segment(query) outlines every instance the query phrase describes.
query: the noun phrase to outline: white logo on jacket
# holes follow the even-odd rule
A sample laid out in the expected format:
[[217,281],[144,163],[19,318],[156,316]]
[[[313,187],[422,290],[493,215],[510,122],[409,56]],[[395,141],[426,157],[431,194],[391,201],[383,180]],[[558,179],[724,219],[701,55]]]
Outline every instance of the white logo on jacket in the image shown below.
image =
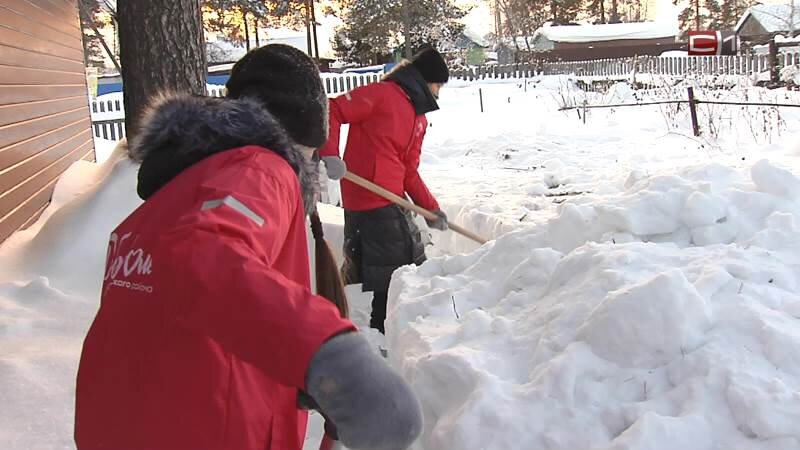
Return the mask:
[[112,233],[110,238],[107,256],[106,269],[106,273],[104,279],[108,284],[108,286],[122,287],[127,289],[149,293],[153,293],[153,286],[146,285],[139,283],[132,283],[126,279],[132,275],[144,276],[152,274],[152,259],[151,255],[145,253],[142,248],[130,249],[125,254],[125,241],[129,239],[132,233],[127,233],[119,237],[116,233]]

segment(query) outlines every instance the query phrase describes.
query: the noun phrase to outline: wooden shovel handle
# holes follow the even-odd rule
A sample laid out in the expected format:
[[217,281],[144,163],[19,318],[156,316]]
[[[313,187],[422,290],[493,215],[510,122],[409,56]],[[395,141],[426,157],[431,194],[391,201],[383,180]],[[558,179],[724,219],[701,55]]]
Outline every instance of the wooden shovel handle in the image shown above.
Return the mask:
[[[428,220],[438,220],[440,216],[405,199],[351,172],[347,172],[343,178],[364,188],[402,207],[418,213]],[[458,225],[448,221],[448,228],[481,244],[487,243],[487,240],[468,230]]]

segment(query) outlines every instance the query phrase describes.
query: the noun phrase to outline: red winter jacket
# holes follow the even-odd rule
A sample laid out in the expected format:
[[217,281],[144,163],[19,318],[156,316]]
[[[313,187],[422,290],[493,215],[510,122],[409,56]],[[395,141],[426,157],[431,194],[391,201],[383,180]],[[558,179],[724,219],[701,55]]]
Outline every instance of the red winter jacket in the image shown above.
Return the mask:
[[[422,142],[428,125],[424,114],[417,114],[412,103],[402,88],[395,82],[385,81],[361,87],[336,98],[330,99],[330,136],[326,145],[320,152],[321,156],[338,156],[341,124],[350,124],[347,142],[343,158],[349,171],[366,179],[402,197],[407,193],[416,204],[429,210],[439,210],[439,205],[424,183],[418,172]],[[341,185],[343,205],[345,209],[357,211],[386,207],[390,202],[346,180],[342,180]]]
[[210,156],[180,172],[133,213],[111,235],[100,309],[84,343],[77,382],[75,439],[79,449],[162,449],[301,450],[308,416],[296,406],[298,390],[303,389],[309,362],[321,344],[332,336],[355,328],[349,321],[341,319],[332,303],[311,293],[304,212],[297,175],[283,158],[259,146],[245,146]]

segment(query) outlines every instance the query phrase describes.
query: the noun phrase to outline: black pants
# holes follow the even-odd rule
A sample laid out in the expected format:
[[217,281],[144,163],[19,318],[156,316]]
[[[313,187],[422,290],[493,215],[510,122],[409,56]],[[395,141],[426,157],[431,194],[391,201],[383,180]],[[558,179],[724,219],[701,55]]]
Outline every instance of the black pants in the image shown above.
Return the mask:
[[384,332],[384,326],[388,288],[392,273],[401,266],[414,263],[418,265],[425,261],[425,254],[419,229],[414,222],[410,212],[394,205],[365,211],[345,211],[344,244],[344,265],[342,269],[343,278],[346,284],[362,283],[362,291],[373,291],[372,310],[370,326]]

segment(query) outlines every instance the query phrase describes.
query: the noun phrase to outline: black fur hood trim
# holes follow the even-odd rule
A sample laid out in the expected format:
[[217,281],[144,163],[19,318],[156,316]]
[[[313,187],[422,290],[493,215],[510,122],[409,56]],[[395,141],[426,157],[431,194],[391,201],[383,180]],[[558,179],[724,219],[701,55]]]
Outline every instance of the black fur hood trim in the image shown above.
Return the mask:
[[384,76],[383,80],[397,83],[407,95],[415,109],[416,115],[421,115],[438,110],[439,108],[438,102],[431,92],[425,80],[419,71],[414,65],[407,61],[403,61],[392,69],[389,73]]
[[307,161],[275,118],[255,100],[245,98],[236,100],[223,98],[178,95],[162,97],[156,100],[143,117],[139,131],[129,146],[129,159],[141,163],[138,175],[137,194],[145,200],[187,168],[209,156],[231,149],[248,145],[257,145],[276,153],[289,163],[298,175],[307,212],[314,209],[317,197],[318,165]]

